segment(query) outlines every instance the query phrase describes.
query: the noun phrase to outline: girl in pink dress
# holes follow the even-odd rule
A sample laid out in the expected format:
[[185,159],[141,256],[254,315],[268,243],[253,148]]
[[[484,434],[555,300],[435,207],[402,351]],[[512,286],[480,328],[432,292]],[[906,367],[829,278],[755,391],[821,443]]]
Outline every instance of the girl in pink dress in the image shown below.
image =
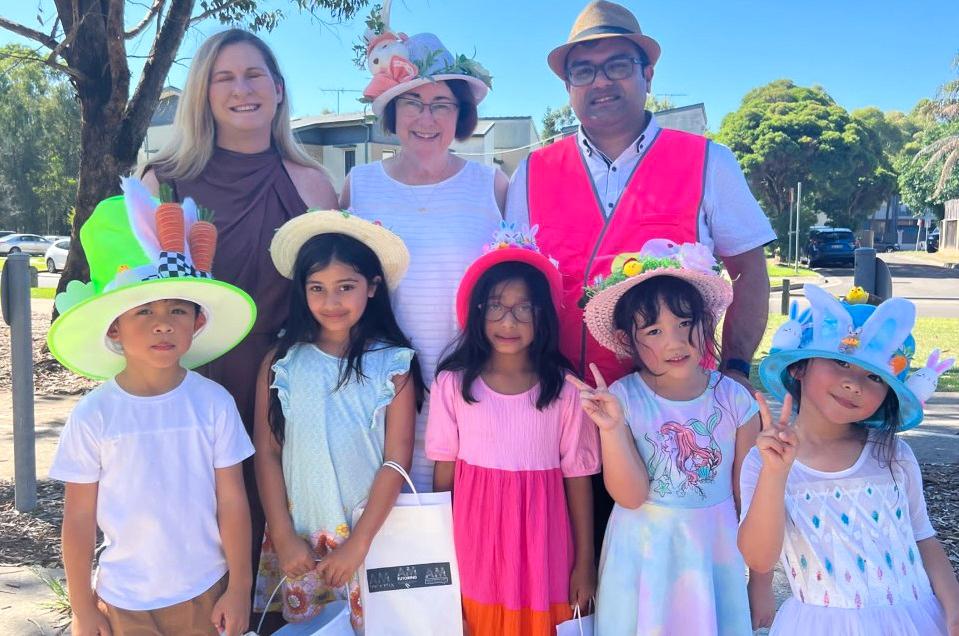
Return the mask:
[[554,303],[561,293],[561,278],[555,266],[537,250],[531,233],[503,225],[484,255],[471,265],[457,291],[457,315],[464,332],[452,353],[440,364],[434,384],[426,437],[426,455],[435,462],[434,489],[453,491],[454,534],[462,586],[465,622],[471,636],[553,635],[557,624],[572,617],[572,607],[578,604],[585,613],[595,588],[590,475],[600,471],[598,433],[583,417],[576,388],[563,381],[571,366],[558,350],[558,319]]

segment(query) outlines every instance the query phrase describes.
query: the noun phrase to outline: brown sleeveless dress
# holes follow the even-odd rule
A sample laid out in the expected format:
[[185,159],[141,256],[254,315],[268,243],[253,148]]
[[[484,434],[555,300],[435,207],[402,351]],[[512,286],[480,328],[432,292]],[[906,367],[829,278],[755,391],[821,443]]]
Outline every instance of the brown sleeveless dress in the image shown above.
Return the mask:
[[[252,437],[256,379],[259,367],[288,313],[290,281],[279,274],[273,265],[268,249],[275,231],[288,220],[305,212],[307,208],[285,168],[279,153],[275,148],[259,153],[245,154],[217,148],[201,175],[193,180],[167,180],[179,201],[190,196],[200,205],[213,210],[218,239],[213,268],[213,277],[244,289],[256,303],[258,315],[251,333],[236,347],[220,358],[195,370],[225,387],[234,398],[245,427]],[[257,492],[252,460],[244,462],[244,474],[253,523],[253,564],[258,563],[260,541],[263,537],[264,517]]]

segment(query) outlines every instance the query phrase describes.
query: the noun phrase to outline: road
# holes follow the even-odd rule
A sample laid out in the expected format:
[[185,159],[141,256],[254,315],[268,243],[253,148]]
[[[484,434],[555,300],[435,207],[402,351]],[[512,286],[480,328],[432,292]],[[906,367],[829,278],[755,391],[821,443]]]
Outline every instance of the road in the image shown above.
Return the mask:
[[[908,252],[899,252],[879,255],[889,266],[892,275],[894,294],[915,301],[920,316],[929,317],[959,317],[959,270],[946,268],[927,264]],[[843,294],[851,288],[853,283],[853,270],[849,268],[814,268],[826,280],[821,284],[833,294]],[[781,292],[774,292],[770,297],[770,314],[779,313],[781,305]],[[802,289],[793,289],[790,296],[800,298],[800,307],[804,306]]]

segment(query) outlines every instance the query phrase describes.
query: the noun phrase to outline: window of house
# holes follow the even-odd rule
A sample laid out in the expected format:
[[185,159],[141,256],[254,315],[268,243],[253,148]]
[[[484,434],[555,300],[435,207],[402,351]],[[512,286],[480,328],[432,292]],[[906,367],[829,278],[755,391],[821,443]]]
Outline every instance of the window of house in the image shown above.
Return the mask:
[[344,175],[348,175],[351,170],[355,165],[355,149],[348,149],[344,151],[344,160],[345,168]]

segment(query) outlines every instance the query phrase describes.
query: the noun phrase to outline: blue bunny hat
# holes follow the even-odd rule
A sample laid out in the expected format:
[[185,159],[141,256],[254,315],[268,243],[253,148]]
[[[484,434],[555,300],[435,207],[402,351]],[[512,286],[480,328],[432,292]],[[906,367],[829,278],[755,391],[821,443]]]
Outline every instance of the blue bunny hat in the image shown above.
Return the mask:
[[[877,306],[843,302],[817,286],[806,284],[804,290],[811,307],[800,314],[794,307],[787,322],[774,334],[772,350],[760,365],[759,374],[764,387],[778,399],[783,399],[789,386],[795,383],[788,370],[791,365],[804,359],[821,358],[845,361],[879,375],[897,396],[901,423],[899,430],[907,430],[920,424],[923,418],[922,402],[932,394],[924,382],[919,382],[921,373],[927,374],[928,369],[922,369],[913,374],[916,381],[909,377],[910,366],[915,352],[915,341],[911,334],[916,318],[916,309],[914,303],[902,298],[890,298]],[[885,424],[878,412],[863,422],[867,426],[880,427]],[[938,372],[931,387],[934,391]]]

